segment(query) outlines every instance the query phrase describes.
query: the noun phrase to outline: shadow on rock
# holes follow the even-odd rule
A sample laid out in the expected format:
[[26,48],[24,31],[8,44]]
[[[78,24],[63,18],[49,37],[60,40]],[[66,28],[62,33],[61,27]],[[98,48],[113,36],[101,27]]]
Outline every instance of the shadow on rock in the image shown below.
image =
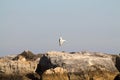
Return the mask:
[[32,73],[30,73],[26,75],[26,77],[32,80],[40,80],[40,76],[38,74]]
[[120,57],[118,56],[117,55],[115,65],[119,72],[120,72]]
[[40,75],[42,75],[44,71],[46,71],[48,69],[57,67],[57,66],[52,64],[50,58],[45,55],[42,56],[44,57],[41,57],[38,65],[37,66],[36,72]]
[[120,73],[113,79],[116,80],[120,80]]

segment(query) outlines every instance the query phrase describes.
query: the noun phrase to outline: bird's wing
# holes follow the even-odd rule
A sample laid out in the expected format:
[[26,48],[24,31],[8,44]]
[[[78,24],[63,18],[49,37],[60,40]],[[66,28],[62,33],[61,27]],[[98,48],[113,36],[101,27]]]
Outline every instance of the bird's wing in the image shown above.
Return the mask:
[[61,39],[59,39],[59,46],[63,45],[61,43]]
[[59,39],[59,46],[63,46],[61,45],[67,40],[63,40],[61,36]]

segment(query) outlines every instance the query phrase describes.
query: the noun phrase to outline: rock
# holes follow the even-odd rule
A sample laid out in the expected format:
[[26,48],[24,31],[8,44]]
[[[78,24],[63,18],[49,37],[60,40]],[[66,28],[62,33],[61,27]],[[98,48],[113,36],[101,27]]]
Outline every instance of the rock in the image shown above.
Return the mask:
[[20,55],[19,57],[18,55],[18,61],[26,61],[26,58]]
[[64,69],[60,67],[56,67],[56,68],[53,69],[53,68],[47,70],[43,73],[41,77],[42,79],[43,80],[69,80],[67,73],[67,70]]
[[67,73],[67,70],[60,67],[57,67],[53,69],[52,68],[45,71],[44,74],[62,74]]
[[115,80],[120,80],[120,73],[116,75],[114,79]]
[[14,59],[13,57],[13,60],[19,60],[21,56],[25,58],[26,60],[31,61],[29,60],[33,61],[38,58],[37,57],[37,56],[30,51],[28,50],[23,51],[21,54],[17,55]]
[[35,56],[31,51],[25,51],[20,54],[14,57],[13,56],[11,60],[11,58],[4,57],[6,58],[2,57],[4,58],[0,58],[0,73],[3,74],[8,74],[6,75],[11,74],[22,74],[35,73],[36,67],[37,69],[38,60],[37,59],[35,60],[30,60],[34,58],[35,58],[36,54]]
[[[118,74],[120,70],[120,56],[118,55],[109,54],[93,52],[86,52],[88,51],[80,52],[69,52],[71,53],[65,52],[54,52],[56,51],[49,52],[43,55],[39,54],[39,55],[32,54],[32,52],[28,51],[24,51],[24,52],[20,54],[15,57],[4,57],[0,58],[0,79],[5,80],[10,80],[10,78],[13,80],[18,80],[16,79],[23,80],[62,80],[119,80],[119,74]],[[38,73],[35,73],[36,72]]]
[[23,61],[18,60],[20,61],[16,61],[8,60],[9,61],[0,60],[0,73],[9,74],[24,74],[36,72],[35,71],[38,63],[37,62],[29,61],[25,61],[21,60]]
[[116,56],[115,65],[116,67],[119,71],[120,73],[120,56]]
[[[92,52],[74,52],[70,53],[64,52],[49,52],[42,56],[41,58],[36,71],[39,75],[43,76],[46,71],[48,71],[48,73],[52,73],[53,75],[53,72],[56,67],[60,67],[67,70],[67,72],[69,80],[91,80],[89,79],[98,80],[104,80],[104,77],[107,80],[113,80],[114,78],[118,73],[118,71],[116,67],[115,68],[115,63],[113,61],[113,56],[109,54],[100,53]],[[53,69],[53,71],[50,70]]]
[[32,80],[30,79],[35,80],[39,80],[40,78],[40,76],[36,73],[35,72],[35,71],[37,67],[38,62],[39,64],[40,56],[43,54],[38,54],[36,55],[34,54],[30,51],[25,51],[20,54],[15,56],[8,55],[10,56],[1,57],[0,60],[0,79],[3,80]]

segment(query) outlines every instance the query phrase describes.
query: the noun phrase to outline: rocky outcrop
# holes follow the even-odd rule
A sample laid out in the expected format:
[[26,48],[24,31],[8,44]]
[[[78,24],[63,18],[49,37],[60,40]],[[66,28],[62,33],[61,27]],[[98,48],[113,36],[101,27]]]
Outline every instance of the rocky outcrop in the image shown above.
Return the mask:
[[[28,80],[32,79],[34,80],[39,79],[40,75],[39,77],[35,72],[35,71],[37,67],[38,62],[39,64],[39,60],[41,55],[38,55],[40,56],[34,54],[30,51],[26,51],[22,52],[23,53],[16,55],[18,56],[12,56],[8,55],[10,56],[1,57],[0,60],[0,79],[3,80]],[[37,75],[37,79],[36,77]]]
[[13,58],[13,60],[19,60],[21,56],[23,57],[28,61],[34,61],[41,57],[41,54],[39,54],[35,55],[35,54],[28,50],[23,51],[21,54],[20,54]]
[[48,52],[45,54],[40,55],[36,55],[29,51],[25,51],[20,54],[16,56],[14,56],[4,57],[0,58],[0,79],[3,80],[119,80],[120,76],[119,72],[120,70],[120,56],[118,55],[109,54],[94,52],[86,52],[88,51],[80,52],[59,52],[51,51],[53,52]]
[[0,73],[3,74],[22,74],[35,73],[35,71],[37,67],[37,65],[39,61],[37,60],[41,57],[39,56],[38,56],[32,53],[32,52],[28,50],[26,51],[25,51],[20,54],[19,54],[16,56],[10,58],[6,57],[1,58],[0,61]]
[[[65,52],[49,52],[46,54],[42,56],[44,57],[41,57],[41,58],[36,71],[40,76],[41,74],[41,77],[45,76],[47,74],[43,74],[47,71],[53,69],[57,69],[55,68],[60,67],[66,70],[67,70],[67,76],[69,79],[70,80],[105,80],[103,79],[109,80],[113,80],[114,78],[118,73],[118,71],[113,60],[113,56],[109,54],[100,53],[92,52],[73,52],[69,53]],[[52,71],[51,73],[53,74]],[[51,80],[50,78],[49,80]]]
[[62,68],[63,67],[57,67],[53,69],[53,68],[47,70],[42,74],[41,79],[44,80],[69,80],[67,73],[67,70]]
[[1,59],[0,62],[0,73],[5,74],[23,74],[30,73],[34,73],[38,63],[36,61],[32,62],[34,61],[26,61],[25,58],[21,58],[23,59],[19,59],[18,61],[8,60]]

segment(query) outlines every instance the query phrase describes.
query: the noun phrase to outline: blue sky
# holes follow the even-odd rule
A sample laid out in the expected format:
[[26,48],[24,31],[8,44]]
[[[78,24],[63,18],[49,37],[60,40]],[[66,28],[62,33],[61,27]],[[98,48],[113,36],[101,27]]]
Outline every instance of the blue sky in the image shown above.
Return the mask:
[[[120,5],[120,0],[58,0],[7,0],[0,0],[0,55],[16,54],[20,53],[24,50],[30,50],[36,53],[51,51],[85,51],[83,50],[109,53],[120,53]],[[58,38],[61,36],[68,41],[61,47],[58,46]]]

